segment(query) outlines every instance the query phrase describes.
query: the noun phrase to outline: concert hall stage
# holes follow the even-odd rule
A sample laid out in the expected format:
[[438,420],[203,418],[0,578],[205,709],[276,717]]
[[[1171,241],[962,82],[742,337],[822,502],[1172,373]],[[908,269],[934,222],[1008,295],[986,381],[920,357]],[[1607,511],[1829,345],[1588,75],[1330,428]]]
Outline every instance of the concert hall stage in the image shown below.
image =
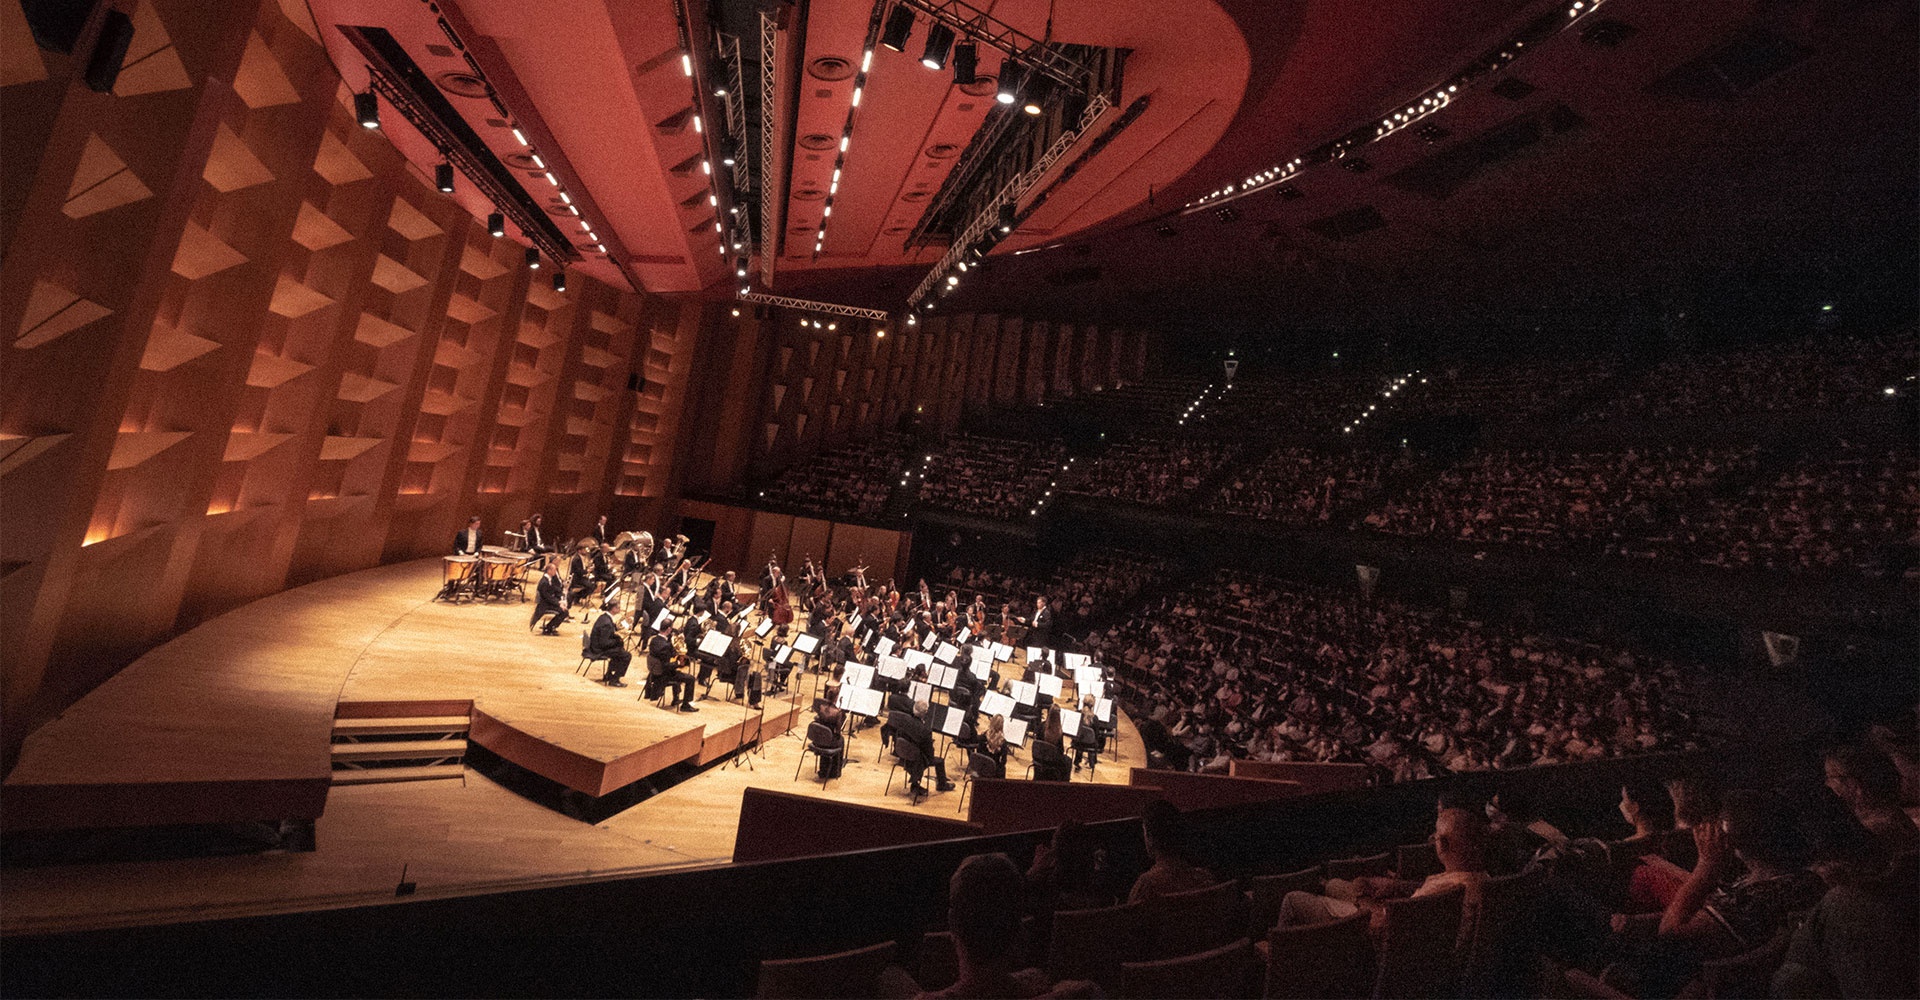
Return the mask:
[[[423,895],[458,894],[509,886],[729,862],[744,788],[752,786],[952,818],[958,794],[936,795],[913,808],[901,792],[871,731],[856,738],[846,774],[826,788],[796,772],[804,728],[813,678],[799,675],[793,699],[768,699],[764,715],[723,699],[730,687],[717,683],[698,714],[678,714],[640,698],[645,658],[636,655],[625,688],[611,688],[579,674],[581,624],[570,624],[555,638],[528,632],[531,603],[446,603],[432,600],[442,584],[442,561],[429,559],[361,571],[286,591],[215,618],[148,653],[32,735],[0,792],[7,833],[315,818],[316,851],[10,869],[4,931],[114,925],[342,905],[391,897],[403,863]],[[591,800],[673,768],[678,783],[599,823],[585,822],[515,794],[471,768],[443,767],[452,779],[346,785],[333,765],[335,728],[461,717],[469,743]],[[1122,717],[1121,761],[1143,762],[1137,734]],[[1125,784],[1128,767],[1117,761],[1077,780]]]

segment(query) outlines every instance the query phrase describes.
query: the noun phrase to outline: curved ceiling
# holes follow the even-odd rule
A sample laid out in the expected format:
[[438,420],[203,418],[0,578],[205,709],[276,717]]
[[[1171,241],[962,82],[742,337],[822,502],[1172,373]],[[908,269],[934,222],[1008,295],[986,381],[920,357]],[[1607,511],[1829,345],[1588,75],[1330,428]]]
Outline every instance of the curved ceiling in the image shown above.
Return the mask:
[[[1698,267],[1703,245],[1754,256],[1787,247],[1809,262],[1877,246],[1913,223],[1915,12],[1903,0],[1721,0],[1681,5],[1657,0],[1405,0],[1385,5],[1333,0],[981,0],[977,5],[1027,34],[1059,41],[1128,49],[1120,107],[1147,94],[1147,112],[1073,171],[949,302],[953,307],[1120,319],[1422,308],[1437,299],[1659,276],[1665,268]],[[678,22],[672,0],[439,0],[438,4],[309,0],[348,87],[365,87],[366,62],[346,36],[355,25],[385,28],[430,78],[473,64],[493,87],[493,96],[446,98],[540,205],[605,246],[580,266],[651,290],[730,297],[739,289],[728,239],[760,237],[758,191],[713,186],[717,157],[740,151],[775,195],[779,245],[748,248],[771,257],[771,288],[755,273],[755,290],[897,310],[946,248],[904,242],[993,107],[991,97],[970,94],[918,63],[924,18],[903,54],[876,47],[859,108],[846,129],[859,62],[888,0],[708,0]],[[1537,24],[1574,15],[1574,28],[1549,34],[1421,121],[1239,197],[1190,212],[1190,204],[1366,126]],[[739,34],[745,87],[758,91],[761,11],[778,21],[775,92],[765,101],[779,137],[770,163],[759,163],[757,130],[727,142],[726,75],[703,59],[693,80],[682,71],[683,31],[695,53],[711,52],[716,31]],[[439,158],[432,145],[399,122],[387,134],[424,169]],[[825,237],[814,250],[843,135],[848,146]],[[582,213],[577,219],[526,155],[536,152]],[[479,216],[492,208],[464,179],[454,193]],[[997,73],[1000,55],[982,46],[981,74]],[[440,13],[466,49],[451,48]]]

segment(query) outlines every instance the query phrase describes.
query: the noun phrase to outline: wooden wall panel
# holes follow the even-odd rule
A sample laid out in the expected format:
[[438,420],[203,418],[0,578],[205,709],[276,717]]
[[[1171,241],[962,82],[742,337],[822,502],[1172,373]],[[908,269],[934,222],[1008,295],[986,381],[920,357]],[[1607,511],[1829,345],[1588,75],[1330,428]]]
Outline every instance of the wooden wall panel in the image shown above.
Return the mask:
[[767,559],[771,556],[777,556],[785,568],[795,520],[791,515],[757,512],[752,522],[745,569],[752,570],[752,580],[758,580],[764,570]]
[[830,521],[799,517],[795,517],[787,549],[782,560],[782,566],[792,574],[797,574],[806,559],[811,558],[817,563],[827,557],[833,525]]

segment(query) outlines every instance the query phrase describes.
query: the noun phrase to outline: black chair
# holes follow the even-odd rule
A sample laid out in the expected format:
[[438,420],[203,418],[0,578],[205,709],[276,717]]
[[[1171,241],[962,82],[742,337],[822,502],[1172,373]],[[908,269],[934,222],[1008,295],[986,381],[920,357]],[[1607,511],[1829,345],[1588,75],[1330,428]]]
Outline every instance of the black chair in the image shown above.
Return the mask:
[[590,670],[592,665],[596,663],[600,664],[604,675],[609,658],[606,654],[596,655],[589,652],[589,646],[591,639],[591,631],[583,633],[581,643],[582,651],[580,664],[575,672],[584,677]]
[[823,790],[831,777],[836,777],[844,766],[845,752],[844,742],[838,746],[826,746],[823,741],[828,737],[835,735],[835,728],[817,719],[808,725],[805,742],[796,767],[795,782],[804,764],[804,759],[810,752],[819,758]]
[[964,812],[966,797],[973,781],[979,777],[998,778],[1002,776],[999,762],[976,750],[969,752],[967,767],[961,776],[961,783],[958,812]]
[[1066,781],[1071,779],[1071,762],[1059,747],[1045,740],[1034,741],[1031,748],[1032,762],[1028,769],[1028,777],[1033,780],[1052,781]]
[[918,779],[924,775],[927,763],[919,747],[914,744],[896,740],[893,745],[895,761],[889,771],[887,782],[883,789],[883,795],[890,793],[891,781],[894,773],[904,768],[907,772],[910,792],[910,800],[917,805],[919,795],[912,790],[922,784]]
[[1083,719],[1080,729],[1073,739],[1074,755],[1074,766],[1077,771],[1083,758],[1090,773],[1095,769],[1102,743],[1096,724],[1087,719]]

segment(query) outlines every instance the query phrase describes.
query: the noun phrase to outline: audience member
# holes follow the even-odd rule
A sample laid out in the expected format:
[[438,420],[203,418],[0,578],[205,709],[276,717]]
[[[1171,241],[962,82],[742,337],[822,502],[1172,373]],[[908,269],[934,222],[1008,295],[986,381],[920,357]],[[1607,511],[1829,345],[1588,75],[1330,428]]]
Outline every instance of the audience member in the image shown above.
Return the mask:
[[1214,885],[1218,882],[1210,872],[1192,863],[1187,854],[1187,836],[1186,821],[1179,809],[1164,800],[1157,799],[1148,803],[1142,815],[1142,822],[1145,845],[1153,864],[1133,882],[1128,902],[1137,902]]

